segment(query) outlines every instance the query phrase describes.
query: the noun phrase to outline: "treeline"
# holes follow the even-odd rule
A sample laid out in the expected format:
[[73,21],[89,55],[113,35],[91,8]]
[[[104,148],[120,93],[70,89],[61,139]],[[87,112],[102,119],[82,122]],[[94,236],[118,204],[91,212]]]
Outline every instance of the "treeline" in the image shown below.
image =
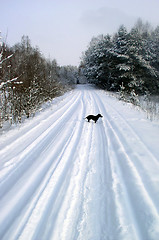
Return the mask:
[[53,99],[54,97],[62,94],[63,93],[75,84],[77,76],[78,71],[77,67],[68,66],[60,67],[55,60],[52,61],[44,58],[39,49],[31,46],[30,40],[27,36],[23,36],[20,43],[17,44],[12,47],[8,47],[6,44],[2,43],[0,47],[0,115],[0,126],[2,127],[4,121],[9,121],[12,125],[12,123],[21,122],[23,116],[29,117],[29,116],[34,114],[43,102]]
[[125,26],[123,25],[119,28],[118,32],[112,36],[110,35],[101,35],[97,37],[92,38],[88,48],[82,56],[81,67],[89,83],[93,83],[105,89],[112,91],[123,91],[129,94],[147,94],[145,93],[154,94],[159,94],[159,26],[154,29],[147,23],[146,24],[139,20],[134,27],[128,32]]

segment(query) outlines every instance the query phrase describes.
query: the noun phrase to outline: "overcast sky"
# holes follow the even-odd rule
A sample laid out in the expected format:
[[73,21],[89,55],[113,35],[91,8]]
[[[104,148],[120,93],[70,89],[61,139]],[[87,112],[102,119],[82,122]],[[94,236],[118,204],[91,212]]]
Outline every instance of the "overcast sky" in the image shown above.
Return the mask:
[[46,58],[56,59],[59,65],[78,65],[83,52],[85,51],[92,37],[101,34],[105,34],[109,33],[112,34],[117,31],[120,25],[124,24],[129,30],[140,17],[144,22],[148,21],[152,26],[156,27],[159,23],[159,0],[0,0],[0,29],[2,37],[7,36],[7,41],[11,46],[16,43],[21,41],[21,37],[25,35],[29,36],[33,47],[37,45]]

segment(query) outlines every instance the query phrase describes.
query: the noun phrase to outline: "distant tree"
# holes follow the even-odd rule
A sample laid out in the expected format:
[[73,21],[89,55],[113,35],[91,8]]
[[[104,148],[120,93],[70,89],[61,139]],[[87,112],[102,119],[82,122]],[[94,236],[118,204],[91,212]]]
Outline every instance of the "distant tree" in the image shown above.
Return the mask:
[[75,66],[67,65],[69,66],[61,66],[59,69],[59,75],[61,83],[68,85],[70,85],[70,86],[75,84],[77,83],[78,75],[78,68]]

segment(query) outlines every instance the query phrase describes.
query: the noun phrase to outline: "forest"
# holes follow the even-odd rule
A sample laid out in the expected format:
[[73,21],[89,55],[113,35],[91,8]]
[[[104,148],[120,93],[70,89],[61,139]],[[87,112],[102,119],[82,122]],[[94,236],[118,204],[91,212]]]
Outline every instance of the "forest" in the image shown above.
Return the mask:
[[81,67],[88,81],[95,84],[100,87],[109,91],[120,91],[124,92],[128,94],[138,94],[142,95],[147,94],[159,94],[159,26],[153,29],[149,23],[143,23],[143,21],[139,19],[134,26],[129,32],[124,25],[120,26],[117,32],[113,35],[101,35],[97,37],[93,37],[89,44],[88,48],[83,54],[80,68]]
[[40,108],[41,104],[45,102],[50,101],[55,97],[61,95],[68,90],[73,87],[77,80],[78,68],[73,66],[59,66],[55,60],[46,59],[41,53],[38,47],[32,47],[31,42],[28,36],[23,36],[20,43],[16,44],[12,47],[8,47],[6,43],[1,43],[0,50],[0,127],[2,127],[4,122],[8,121],[10,125],[15,123],[22,122],[22,118],[28,118],[34,115],[36,111]]

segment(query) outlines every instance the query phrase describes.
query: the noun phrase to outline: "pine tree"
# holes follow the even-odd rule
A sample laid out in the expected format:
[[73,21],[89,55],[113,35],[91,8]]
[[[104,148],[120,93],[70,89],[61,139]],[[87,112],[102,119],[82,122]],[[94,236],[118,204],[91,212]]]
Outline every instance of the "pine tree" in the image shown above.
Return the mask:
[[121,25],[117,33],[113,37],[109,36],[100,36],[92,39],[88,48],[85,52],[83,56],[82,61],[83,71],[89,82],[94,83],[108,90],[119,91],[122,84],[123,83],[127,93],[143,94],[147,92],[155,93],[159,93],[159,31],[157,27],[154,32],[151,27],[148,23],[145,24],[139,19],[135,26],[131,30],[129,33],[123,25]]

